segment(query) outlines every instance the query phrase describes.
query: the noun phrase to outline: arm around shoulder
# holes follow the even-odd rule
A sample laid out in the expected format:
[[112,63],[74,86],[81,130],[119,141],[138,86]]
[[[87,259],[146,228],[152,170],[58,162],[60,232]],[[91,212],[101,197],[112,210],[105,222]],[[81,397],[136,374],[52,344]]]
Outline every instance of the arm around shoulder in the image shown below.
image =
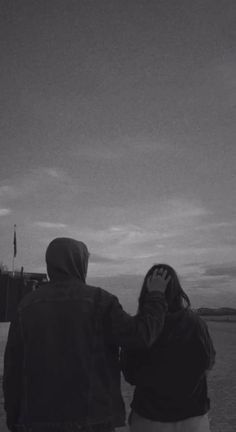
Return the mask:
[[167,306],[164,294],[157,292],[149,292],[147,295],[141,311],[134,316],[130,315],[124,311],[117,298],[113,296],[109,309],[109,313],[111,328],[111,332],[115,342],[124,347],[134,349],[148,348],[154,343],[160,334],[163,328]]

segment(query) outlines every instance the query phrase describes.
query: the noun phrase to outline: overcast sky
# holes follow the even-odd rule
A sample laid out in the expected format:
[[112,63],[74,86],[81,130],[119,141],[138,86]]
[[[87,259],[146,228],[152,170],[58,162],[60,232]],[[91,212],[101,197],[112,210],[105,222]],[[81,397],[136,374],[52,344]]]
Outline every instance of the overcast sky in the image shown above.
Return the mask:
[[236,49],[236,1],[228,0],[76,0],[1,0],[0,37],[1,66],[0,71],[1,172],[0,195],[0,260],[11,268],[13,248],[13,225],[17,224],[17,249],[16,267],[24,266],[26,271],[45,271],[44,258],[46,246],[56,236],[68,236],[83,240],[91,252],[90,276],[143,275],[154,262],[166,262],[174,266],[192,287],[201,287],[214,295],[225,292],[231,301],[236,290],[236,204],[235,200],[236,182]]

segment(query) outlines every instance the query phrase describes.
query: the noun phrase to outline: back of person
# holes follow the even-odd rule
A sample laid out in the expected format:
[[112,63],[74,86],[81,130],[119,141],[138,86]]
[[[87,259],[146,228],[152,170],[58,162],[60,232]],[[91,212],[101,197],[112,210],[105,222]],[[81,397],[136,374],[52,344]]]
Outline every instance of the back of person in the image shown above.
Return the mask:
[[177,421],[185,418],[204,414],[209,410],[210,406],[209,399],[207,393],[207,387],[205,370],[210,367],[210,358],[207,354],[211,349],[205,324],[190,310],[184,310],[179,313],[173,314],[167,314],[166,320],[163,332],[157,342],[146,352],[135,352],[132,367],[130,364],[131,376],[126,375],[136,386],[132,406],[135,410],[151,419],[166,422]]
[[[116,397],[116,406],[114,410],[116,424],[124,425],[124,409],[121,394],[111,394],[108,360],[104,346],[104,335],[103,320],[110,298],[102,289],[88,286],[76,280],[67,282],[50,283],[43,286],[23,301],[20,307],[20,321],[25,343],[25,358],[27,362],[25,372],[26,383],[24,389],[23,398],[24,404],[21,411],[21,419],[23,423],[27,420],[31,423],[49,423],[53,418],[55,422],[62,422],[68,419],[75,422],[79,420],[80,424],[86,424],[88,420],[99,423],[111,417],[113,397]],[[118,346],[113,343],[113,370],[119,371],[118,358]],[[115,390],[120,387],[114,385]],[[109,360],[111,363],[111,352]]]
[[110,432],[116,427],[124,425],[125,419],[124,403],[121,395],[120,382],[119,345],[140,348],[151,346],[162,330],[167,307],[163,292],[166,287],[165,280],[156,281],[153,277],[150,283],[150,290],[142,312],[132,317],[123,310],[117,298],[103,289],[86,284],[86,278],[89,253],[84,243],[68,238],[57,238],[49,244],[46,254],[47,271],[50,281],[25,297],[19,305],[16,320],[11,323],[4,358],[4,374],[3,378],[4,404],[7,416],[7,426],[11,432]]
[[[141,427],[147,431],[157,432],[162,431],[201,431],[204,423],[204,430],[209,431],[209,425],[205,428],[207,421],[204,417],[210,408],[210,402],[207,390],[207,370],[211,369],[214,363],[215,351],[206,324],[190,307],[190,303],[184,306],[182,301],[173,305],[170,301],[170,294],[167,303],[169,302],[169,311],[166,316],[163,332],[153,346],[147,350],[123,350],[122,355],[123,370],[126,380],[135,386],[134,396],[131,405],[132,410],[131,419],[131,430],[135,432],[139,431]],[[168,286],[166,293],[168,298]],[[171,279],[174,281],[174,274]],[[186,295],[186,304],[188,299]]]

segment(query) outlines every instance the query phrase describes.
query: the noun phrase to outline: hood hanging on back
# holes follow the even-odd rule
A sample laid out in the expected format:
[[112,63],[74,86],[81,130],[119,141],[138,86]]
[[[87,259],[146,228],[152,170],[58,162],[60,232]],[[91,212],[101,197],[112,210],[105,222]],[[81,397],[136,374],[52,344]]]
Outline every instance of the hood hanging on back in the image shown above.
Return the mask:
[[69,238],[55,238],[49,245],[46,252],[46,259],[47,269],[48,275],[50,280],[58,281],[71,278],[76,278],[81,280],[85,282],[87,272],[89,253],[87,247],[83,242],[79,241]]

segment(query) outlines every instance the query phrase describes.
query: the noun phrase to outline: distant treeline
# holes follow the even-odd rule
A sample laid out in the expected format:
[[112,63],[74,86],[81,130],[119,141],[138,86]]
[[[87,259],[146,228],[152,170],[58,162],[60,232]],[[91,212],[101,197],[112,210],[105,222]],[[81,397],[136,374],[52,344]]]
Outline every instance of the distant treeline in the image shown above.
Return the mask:
[[236,315],[236,309],[227,307],[215,308],[208,308],[202,307],[194,310],[200,315],[203,316],[229,316]]

